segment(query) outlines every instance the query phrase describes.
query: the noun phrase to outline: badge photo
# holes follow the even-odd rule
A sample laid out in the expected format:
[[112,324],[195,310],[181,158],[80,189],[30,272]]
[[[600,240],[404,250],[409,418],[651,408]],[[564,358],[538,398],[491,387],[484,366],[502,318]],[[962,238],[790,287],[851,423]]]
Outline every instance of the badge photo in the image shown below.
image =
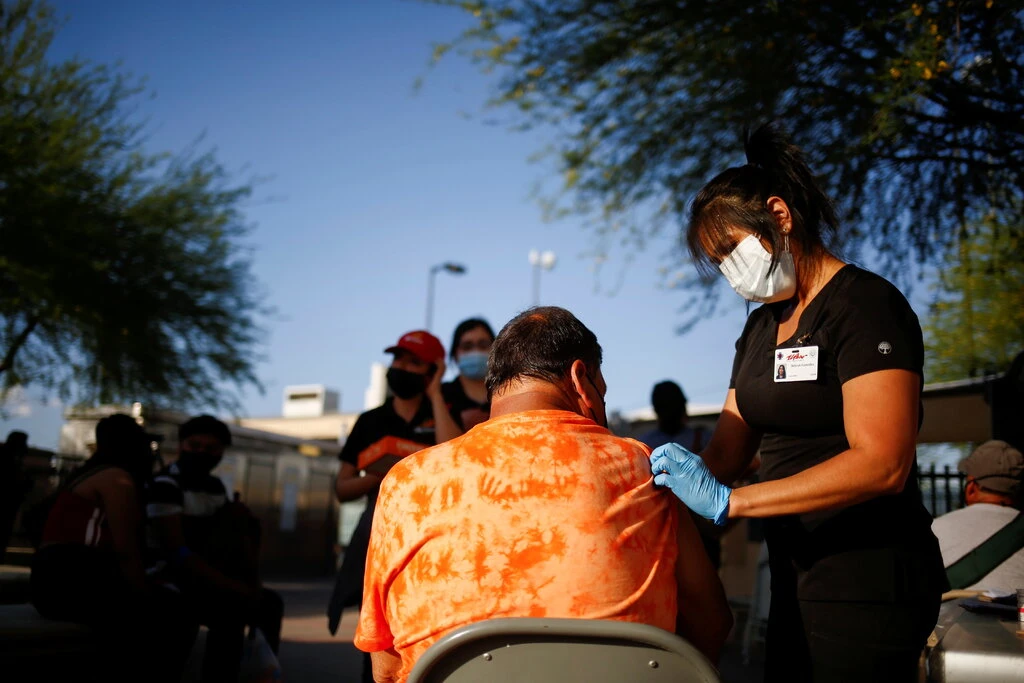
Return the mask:
[[775,383],[809,381],[817,381],[818,369],[818,345],[787,348],[775,350],[773,358],[774,378]]

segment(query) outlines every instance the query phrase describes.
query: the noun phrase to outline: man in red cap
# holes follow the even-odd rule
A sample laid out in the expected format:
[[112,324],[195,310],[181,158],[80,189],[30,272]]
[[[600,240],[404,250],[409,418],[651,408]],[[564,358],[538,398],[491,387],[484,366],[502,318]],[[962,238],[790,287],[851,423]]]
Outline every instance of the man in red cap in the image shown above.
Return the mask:
[[[367,496],[368,501],[347,548],[328,609],[329,627],[333,635],[337,628],[343,609],[360,603],[370,529],[379,488],[384,475],[377,467],[367,471],[360,466],[359,455],[386,437],[393,437],[408,442],[431,446],[457,436],[460,430],[448,412],[441,390],[441,380],[445,371],[445,351],[441,342],[427,331],[417,330],[403,334],[397,343],[384,350],[394,356],[386,375],[391,395],[382,406],[365,412],[359,416],[340,453],[341,464],[336,482],[335,492],[339,501],[344,502]],[[372,681],[371,666],[367,655],[364,662],[363,680]]]

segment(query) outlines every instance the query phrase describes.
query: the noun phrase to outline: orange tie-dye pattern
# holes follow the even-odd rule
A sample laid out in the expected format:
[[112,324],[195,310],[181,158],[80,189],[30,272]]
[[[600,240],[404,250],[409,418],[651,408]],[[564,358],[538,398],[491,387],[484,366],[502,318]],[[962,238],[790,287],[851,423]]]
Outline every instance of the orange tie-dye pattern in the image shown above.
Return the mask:
[[458,626],[490,618],[513,616],[571,617],[642,622],[673,630],[676,622],[676,509],[669,493],[654,489],[645,445],[616,437],[590,420],[565,411],[529,411],[499,417],[478,425],[459,438],[412,455],[395,466],[382,484],[373,523],[356,646],[370,652],[394,648],[403,659],[399,679],[404,680],[418,657],[443,634]]

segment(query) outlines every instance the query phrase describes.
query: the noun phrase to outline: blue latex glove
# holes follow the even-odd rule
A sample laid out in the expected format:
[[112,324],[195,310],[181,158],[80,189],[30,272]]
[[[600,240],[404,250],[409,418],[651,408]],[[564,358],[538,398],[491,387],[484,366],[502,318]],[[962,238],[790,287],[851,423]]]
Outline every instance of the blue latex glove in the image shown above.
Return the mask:
[[668,487],[689,509],[720,526],[726,522],[732,489],[720,483],[709,470],[701,457],[674,443],[669,443],[655,449],[651,455],[651,468],[654,475],[654,485]]

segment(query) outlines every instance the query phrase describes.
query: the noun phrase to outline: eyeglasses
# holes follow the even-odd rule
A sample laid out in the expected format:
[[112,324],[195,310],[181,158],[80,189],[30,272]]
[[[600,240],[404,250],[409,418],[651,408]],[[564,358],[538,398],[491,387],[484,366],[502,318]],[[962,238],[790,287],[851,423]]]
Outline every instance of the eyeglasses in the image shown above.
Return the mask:
[[486,352],[490,350],[492,346],[492,341],[487,339],[481,339],[476,342],[470,341],[464,341],[459,344],[457,348],[461,352],[470,352],[468,351],[478,350]]

